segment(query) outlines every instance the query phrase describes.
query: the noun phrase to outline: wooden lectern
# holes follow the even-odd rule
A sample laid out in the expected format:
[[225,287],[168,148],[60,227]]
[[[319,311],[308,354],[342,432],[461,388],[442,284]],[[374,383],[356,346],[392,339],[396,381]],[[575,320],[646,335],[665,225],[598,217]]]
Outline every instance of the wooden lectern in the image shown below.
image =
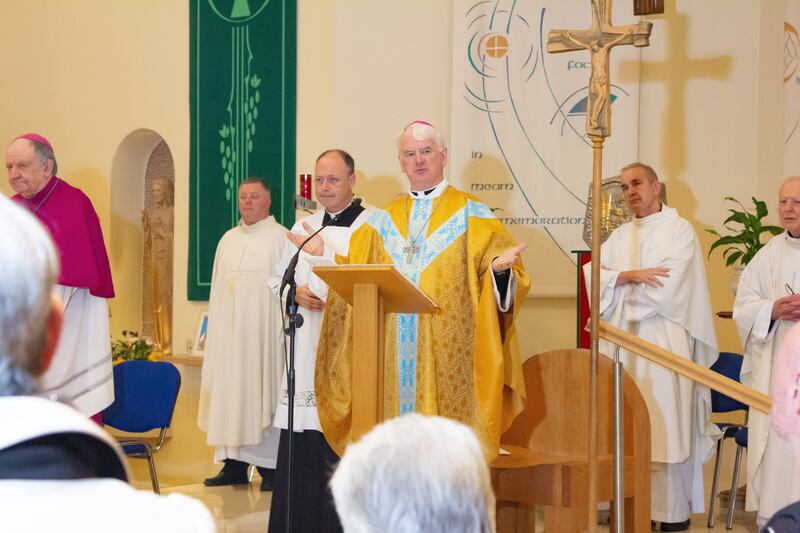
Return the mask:
[[351,429],[354,442],[383,419],[384,339],[384,322],[386,313],[432,313],[438,311],[438,306],[392,265],[343,265],[339,266],[317,266],[312,270],[349,304],[353,306],[353,347],[352,380],[352,412]]

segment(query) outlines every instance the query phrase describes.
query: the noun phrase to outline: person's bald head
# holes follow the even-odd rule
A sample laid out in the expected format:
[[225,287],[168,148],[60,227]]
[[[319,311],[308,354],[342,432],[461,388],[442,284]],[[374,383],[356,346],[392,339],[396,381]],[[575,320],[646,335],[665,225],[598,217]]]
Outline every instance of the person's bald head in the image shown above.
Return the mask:
[[620,186],[628,209],[638,218],[643,218],[660,211],[661,207],[660,197],[661,185],[653,168],[640,162],[636,162],[622,167],[620,174]]
[[797,187],[800,183],[800,176],[792,176],[786,178],[782,184],[779,190],[779,195],[783,195],[784,189],[789,188]]
[[57,174],[57,164],[52,147],[43,137],[32,134],[27,134],[14,139],[7,149],[5,159],[9,183],[14,191],[26,198],[31,198],[43,189],[52,176]]
[[800,176],[794,176],[786,179],[779,189],[778,210],[780,225],[786,229],[794,237],[800,237]]
[[355,165],[353,158],[349,153],[341,149],[329,149],[320,154],[316,161],[314,173],[314,184],[316,197],[320,204],[330,213],[337,213],[348,207],[354,196],[353,190],[356,182]]
[[251,225],[262,220],[268,218],[271,204],[271,188],[265,181],[257,177],[251,177],[242,181],[239,186],[238,203],[242,222],[246,225]]
[[447,163],[448,153],[444,137],[438,129],[428,122],[416,120],[406,125],[401,132],[397,139],[398,159],[401,169],[408,179],[412,190],[421,191],[435,186],[444,179],[444,168]]

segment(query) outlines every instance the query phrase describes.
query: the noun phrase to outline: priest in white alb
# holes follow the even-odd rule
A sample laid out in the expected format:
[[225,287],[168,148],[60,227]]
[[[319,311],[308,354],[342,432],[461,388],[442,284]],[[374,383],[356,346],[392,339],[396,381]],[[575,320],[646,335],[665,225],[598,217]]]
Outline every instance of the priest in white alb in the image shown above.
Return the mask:
[[269,216],[270,194],[268,186],[259,178],[248,178],[239,185],[240,224],[224,234],[217,247],[213,270],[209,303],[208,328],[202,374],[198,423],[207,434],[207,444],[215,448],[214,461],[226,463],[218,475],[205,480],[205,486],[248,484],[247,469],[249,464],[255,464],[262,478],[261,490],[271,490],[278,451],[278,433],[271,428],[283,369],[283,340],[280,303],[269,287],[269,280],[283,249],[286,229]]
[[[661,203],[659,196],[661,185],[652,167],[634,162],[621,170],[621,186],[626,204],[636,218],[614,230],[601,248],[600,299],[600,319],[678,355],[707,367],[719,357],[703,260],[696,234],[689,222],[678,216],[677,211]],[[652,519],[661,522],[660,531],[683,531],[690,527],[689,514],[704,512],[704,498],[702,465],[712,450],[713,438],[720,432],[710,421],[710,390],[634,354],[621,349],[620,356],[626,370],[632,375],[646,402],[650,416],[652,451]],[[600,340],[600,352],[612,357],[616,346]],[[591,264],[584,266],[588,281]]]
[[[339,458],[327,443],[319,419],[314,383],[317,349],[329,288],[312,270],[313,265],[309,254],[302,252],[296,266],[295,277],[298,312],[303,318],[303,325],[296,330],[295,365],[296,370],[293,425],[292,512],[292,531],[303,532],[334,533],[342,530],[334,505],[328,483]],[[333,149],[324,151],[317,159],[314,174],[315,195],[322,208],[295,223],[287,237],[283,255],[274,272],[270,285],[276,293],[281,289],[283,276],[292,258],[306,238],[325,224],[325,229],[319,233],[324,247],[332,254],[347,255],[352,233],[365,223],[371,214],[354,196],[353,190],[356,182],[355,163],[351,155],[344,150]],[[285,371],[274,427],[281,430],[279,453],[269,519],[269,532],[286,532],[288,487],[288,389]]]
[[[745,351],[742,369],[742,382],[766,394],[771,394],[773,389],[773,367],[775,358],[787,333],[800,318],[800,282],[800,177],[791,177],[783,183],[779,192],[778,210],[780,224],[787,231],[772,238],[753,258],[743,272],[738,286],[733,314]],[[800,469],[794,460],[790,445],[770,428],[768,415],[751,409],[749,416],[746,510],[757,511],[759,526],[763,526],[776,511],[800,498]]]

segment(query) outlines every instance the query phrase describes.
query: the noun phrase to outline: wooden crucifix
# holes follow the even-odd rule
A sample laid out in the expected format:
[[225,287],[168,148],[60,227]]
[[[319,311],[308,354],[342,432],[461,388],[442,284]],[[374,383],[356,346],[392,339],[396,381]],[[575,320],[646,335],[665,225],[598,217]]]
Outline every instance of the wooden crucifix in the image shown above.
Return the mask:
[[639,47],[648,46],[653,23],[642,21],[635,25],[621,26],[613,26],[611,22],[611,0],[591,0],[592,14],[592,27],[587,30],[551,30],[548,35],[548,52],[553,53],[569,52],[579,50],[589,50],[591,54],[591,72],[587,110],[586,135],[605,137],[610,136],[610,89],[609,58],[611,48],[618,45],[633,45]]

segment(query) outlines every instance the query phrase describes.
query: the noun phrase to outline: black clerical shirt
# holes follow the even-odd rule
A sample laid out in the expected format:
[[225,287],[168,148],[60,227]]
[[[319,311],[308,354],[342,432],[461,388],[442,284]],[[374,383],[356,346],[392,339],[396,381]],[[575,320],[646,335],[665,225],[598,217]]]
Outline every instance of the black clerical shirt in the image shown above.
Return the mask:
[[[338,214],[337,218],[330,226],[346,227],[350,227],[364,210],[364,207],[360,205],[355,205],[351,203],[351,204]],[[322,224],[324,225],[328,224],[332,217],[326,210],[323,216]]]

